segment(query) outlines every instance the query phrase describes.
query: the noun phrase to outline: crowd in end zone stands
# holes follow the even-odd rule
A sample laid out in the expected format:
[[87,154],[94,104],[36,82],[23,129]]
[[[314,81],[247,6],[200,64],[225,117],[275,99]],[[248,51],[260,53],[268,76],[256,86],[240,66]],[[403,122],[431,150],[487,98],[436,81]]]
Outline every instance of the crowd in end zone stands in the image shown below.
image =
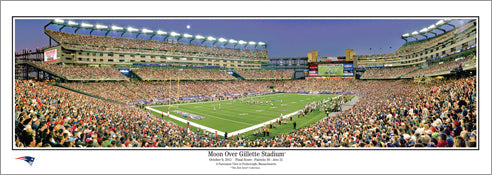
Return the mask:
[[[184,68],[186,69],[168,68],[132,68],[131,70],[144,80],[177,80],[178,78],[181,80],[235,80],[236,78],[228,74],[225,70],[209,69],[192,69]],[[101,67],[79,66],[65,66],[56,64],[44,63],[31,63],[40,68],[55,74],[66,77],[68,79],[79,79],[83,80],[86,79],[109,80],[128,80],[128,78],[121,74],[117,68],[111,67]],[[236,71],[248,79],[292,79],[294,72],[293,70],[245,70],[243,71]]]
[[207,79],[222,80],[232,80],[236,78],[228,74],[225,70],[203,69],[171,69],[149,68],[136,68],[138,69],[132,69],[133,73],[134,72],[144,80],[177,80],[178,78],[182,80],[203,80]]
[[117,68],[109,67],[102,67],[80,66],[64,66],[55,64],[43,63],[31,63],[42,69],[46,70],[55,74],[63,76],[69,79],[86,79],[109,80],[128,80],[128,78],[121,74]]
[[362,55],[356,55],[355,58],[356,56],[359,60],[360,61],[364,62],[365,61],[372,59],[385,58],[396,58],[398,55],[395,53],[387,53],[385,54],[378,54]]
[[466,24],[453,30],[446,33],[430,39],[422,41],[412,42],[404,45],[397,50],[396,53],[400,55],[404,55],[420,51],[426,48],[430,48],[435,45],[450,38],[455,37],[456,34],[459,34],[473,26],[473,22],[470,22]]
[[430,64],[426,67],[415,71],[403,76],[405,78],[410,77],[408,78],[421,76],[425,75],[438,73],[447,71],[451,71],[456,68],[462,68],[462,64],[470,60],[476,55],[472,54],[465,57],[461,57],[454,60],[448,61],[441,64],[438,62]]
[[394,67],[374,68],[366,68],[366,70],[362,76],[361,75],[361,79],[365,79],[392,78],[397,78],[411,71],[416,69],[416,67],[412,67],[414,66],[410,67]]
[[[315,81],[328,87],[338,86],[340,90],[356,92],[359,96],[359,102],[350,109],[332,117],[325,118],[310,126],[298,129],[293,132],[269,138],[245,139],[244,135],[227,140],[218,138],[212,133],[192,131],[155,117],[140,109],[130,106],[116,104],[93,98],[60,88],[29,80],[15,80],[15,147],[22,147],[476,147],[477,127],[477,109],[476,77],[471,76],[463,78],[446,80],[438,82],[418,83],[408,80],[389,81],[327,80]],[[308,81],[290,80],[283,90],[295,89],[308,90]],[[199,82],[207,86],[198,89],[213,89],[212,82]],[[258,84],[254,84],[247,90],[256,90]],[[313,87],[317,90],[324,90],[323,87]],[[233,91],[233,89],[223,85],[223,88]],[[247,82],[241,86],[248,86]]]
[[[247,93],[255,92],[259,93],[273,91],[267,87],[274,85],[278,91],[284,92],[295,93],[306,91],[346,92],[353,92],[349,87],[354,85],[354,81],[346,80],[316,81],[293,80],[285,81],[241,81],[180,81],[179,83],[176,81],[145,81],[123,82],[69,82],[60,84],[69,88],[111,100],[123,103],[127,103],[144,100],[151,103],[156,103],[160,99],[168,99],[171,92],[172,101],[175,101],[178,96],[177,92],[179,87],[179,97],[197,97],[191,101],[212,100],[221,99],[231,94],[242,96]],[[196,96],[207,96],[205,97],[198,97]]]
[[89,50],[128,53],[152,54],[163,55],[176,55],[199,56],[228,59],[253,60],[268,60],[268,54],[266,49],[260,50],[244,50],[214,47],[210,47],[203,45],[176,43],[172,43],[163,41],[151,40],[136,39],[121,37],[87,35],[61,32],[49,30],[45,30],[45,32],[58,42],[68,47],[80,50]]
[[472,27],[473,27],[473,22],[470,22],[466,24],[453,30],[446,33],[433,38],[428,39],[419,41],[411,42],[405,44],[399,48],[396,52],[397,53],[382,54],[360,55],[356,55],[359,60],[359,61],[364,60],[382,58],[395,58],[401,55],[406,55],[414,53],[423,50],[427,48],[430,48],[444,41],[457,36],[458,34],[462,34],[463,32],[464,31]]
[[476,54],[471,54],[464,57],[457,58],[454,60],[446,61],[440,64],[438,62],[430,64],[426,67],[421,69],[413,66],[404,68],[398,67],[371,68],[367,68],[363,75],[362,74],[361,79],[368,79],[391,78],[397,78],[401,76],[404,78],[409,78],[421,76],[425,75],[438,73],[447,71],[448,72],[461,67],[463,63],[470,61]]
[[197,100],[203,100],[214,97],[218,98],[226,96],[229,94],[238,94],[242,95],[251,92],[261,92],[272,91],[267,87],[273,84],[272,82],[264,81],[180,81],[179,83],[176,81],[160,81],[156,82],[140,81],[136,81],[132,82],[75,82],[61,83],[66,87],[114,101],[125,103],[144,100],[149,102],[169,98],[169,92],[174,101],[178,96],[177,92],[179,87],[179,97],[211,96],[207,98],[205,97],[194,99]]
[[282,70],[284,71],[276,70],[237,70],[236,72],[240,75],[246,79],[291,79],[293,76],[294,71],[292,70]]

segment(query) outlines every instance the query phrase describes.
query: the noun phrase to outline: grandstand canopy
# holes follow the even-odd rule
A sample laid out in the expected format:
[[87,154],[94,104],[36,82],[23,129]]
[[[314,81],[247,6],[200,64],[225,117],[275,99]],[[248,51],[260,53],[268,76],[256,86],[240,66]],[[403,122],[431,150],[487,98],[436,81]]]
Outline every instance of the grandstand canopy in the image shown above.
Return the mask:
[[[228,44],[233,44],[234,49],[237,45],[236,42],[230,42],[236,40],[232,39],[228,39],[221,37],[217,38],[213,36],[204,37],[201,35],[196,35],[185,33],[181,34],[173,31],[168,32],[158,29],[153,30],[153,29],[144,28],[140,29],[129,26],[130,27],[125,28],[117,26],[111,26],[100,24],[92,24],[85,22],[80,22],[80,23],[70,20],[56,19],[52,19],[48,24],[44,26],[45,29],[52,24],[62,26],[58,29],[61,31],[66,27],[71,27],[77,29],[73,32],[76,33],[81,29],[85,29],[90,30],[90,36],[96,30],[106,31],[105,36],[107,36],[111,31],[116,32],[120,32],[122,38],[125,33],[136,33],[135,38],[138,38],[141,34],[146,35],[150,35],[150,39],[157,35],[164,36],[164,40],[170,37],[174,38],[178,41],[182,39],[188,39],[189,43],[194,40],[201,40],[201,45],[207,41],[214,45],[217,43],[223,43],[222,46],[226,46]],[[240,40],[238,45],[243,45],[244,50],[247,46],[251,46],[256,49],[259,46],[264,48],[268,47],[266,43],[261,41],[251,41],[247,42]]]
[[[448,19],[443,19],[439,20],[434,24],[430,24],[429,26],[418,30],[414,30],[414,31],[410,33],[406,33],[401,35],[401,38],[407,42],[408,42],[407,38],[412,38],[416,40],[419,40],[421,39],[424,38],[426,39],[430,37],[426,34],[433,34],[432,38],[433,37],[437,36],[438,34],[433,31],[437,30],[441,30],[443,34],[444,33],[448,31],[443,27],[447,25],[452,27],[453,30],[455,27],[456,26],[450,23],[455,19],[451,19],[447,18]],[[421,38],[419,39],[419,35]]]
[[[351,48],[361,55],[380,53],[393,53],[406,42],[401,39],[402,34],[421,31],[423,27],[431,28],[434,23],[434,31],[429,29],[427,34],[428,38],[435,36],[431,32],[438,34],[442,33],[435,25],[440,19],[435,18],[403,19],[380,18],[370,19],[303,19],[291,19],[287,18],[273,19],[256,18],[252,19],[192,19],[188,18],[166,19],[151,19],[129,18],[125,19],[83,18],[54,17],[50,19],[15,19],[16,36],[21,40],[15,42],[16,52],[20,52],[23,48],[36,48],[33,43],[43,43],[44,46],[48,45],[48,38],[41,29],[50,22],[46,29],[68,33],[73,33],[82,22],[94,25],[95,30],[84,28],[78,29],[77,34],[89,35],[92,30],[92,35],[114,37],[120,37],[135,38],[138,34],[138,39],[151,40],[170,40],[198,45],[204,44],[213,47],[242,49],[246,46],[247,49],[260,49],[268,45],[268,55],[272,57],[297,57],[306,56],[306,51],[315,49],[328,55],[343,55],[346,48]],[[451,23],[459,27],[460,21],[466,22],[470,18],[452,20]],[[408,42],[426,37],[420,35],[408,37]],[[209,36],[216,38],[214,42],[203,41]],[[144,28],[153,31],[146,34],[139,34]],[[172,31],[182,35],[174,37],[170,36]],[[254,41],[258,45],[245,45],[250,41]],[[443,29],[449,31],[451,26],[443,25]],[[96,28],[96,24],[109,27],[107,28]],[[128,30],[129,26],[140,31]],[[220,38],[225,38],[226,42],[220,42]],[[190,30],[185,27],[191,25]]]

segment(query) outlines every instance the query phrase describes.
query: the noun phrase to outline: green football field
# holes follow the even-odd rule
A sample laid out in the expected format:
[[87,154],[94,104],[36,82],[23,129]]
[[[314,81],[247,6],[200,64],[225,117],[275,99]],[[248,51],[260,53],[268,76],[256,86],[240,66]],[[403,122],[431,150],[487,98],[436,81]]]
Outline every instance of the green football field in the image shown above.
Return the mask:
[[[267,95],[252,97],[246,97],[235,101],[234,105],[231,100],[210,102],[196,103],[180,104],[179,107],[173,105],[170,109],[170,114],[180,117],[184,116],[173,111],[177,110],[183,112],[200,116],[205,118],[198,120],[185,119],[210,128],[225,132],[232,132],[265,122],[280,117],[281,114],[286,115],[297,111],[303,109],[307,102],[319,101],[323,99],[329,99],[338,95],[318,94],[320,95],[290,94],[270,94],[272,95]],[[167,113],[169,106],[167,105],[161,105],[157,106],[151,106],[151,108]],[[245,102],[250,100],[257,101],[263,101],[263,104],[248,104]],[[265,101],[272,101],[273,105],[269,104],[265,104]]]

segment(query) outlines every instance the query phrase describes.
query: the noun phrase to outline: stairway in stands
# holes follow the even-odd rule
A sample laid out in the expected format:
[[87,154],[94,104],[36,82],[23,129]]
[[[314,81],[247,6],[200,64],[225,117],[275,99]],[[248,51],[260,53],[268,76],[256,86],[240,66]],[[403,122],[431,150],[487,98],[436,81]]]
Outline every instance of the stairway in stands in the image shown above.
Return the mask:
[[244,80],[246,79],[235,71],[233,71],[232,77],[233,76],[238,79],[240,80]]

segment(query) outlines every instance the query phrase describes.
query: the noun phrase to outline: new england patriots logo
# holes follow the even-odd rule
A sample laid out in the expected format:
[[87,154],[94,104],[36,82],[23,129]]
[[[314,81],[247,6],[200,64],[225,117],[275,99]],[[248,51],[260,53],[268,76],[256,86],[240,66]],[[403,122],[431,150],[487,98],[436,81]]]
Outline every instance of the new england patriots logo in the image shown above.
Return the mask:
[[15,159],[23,160],[30,164],[32,166],[33,161],[34,163],[35,158],[33,157],[27,156],[23,156],[25,157],[20,157]]

